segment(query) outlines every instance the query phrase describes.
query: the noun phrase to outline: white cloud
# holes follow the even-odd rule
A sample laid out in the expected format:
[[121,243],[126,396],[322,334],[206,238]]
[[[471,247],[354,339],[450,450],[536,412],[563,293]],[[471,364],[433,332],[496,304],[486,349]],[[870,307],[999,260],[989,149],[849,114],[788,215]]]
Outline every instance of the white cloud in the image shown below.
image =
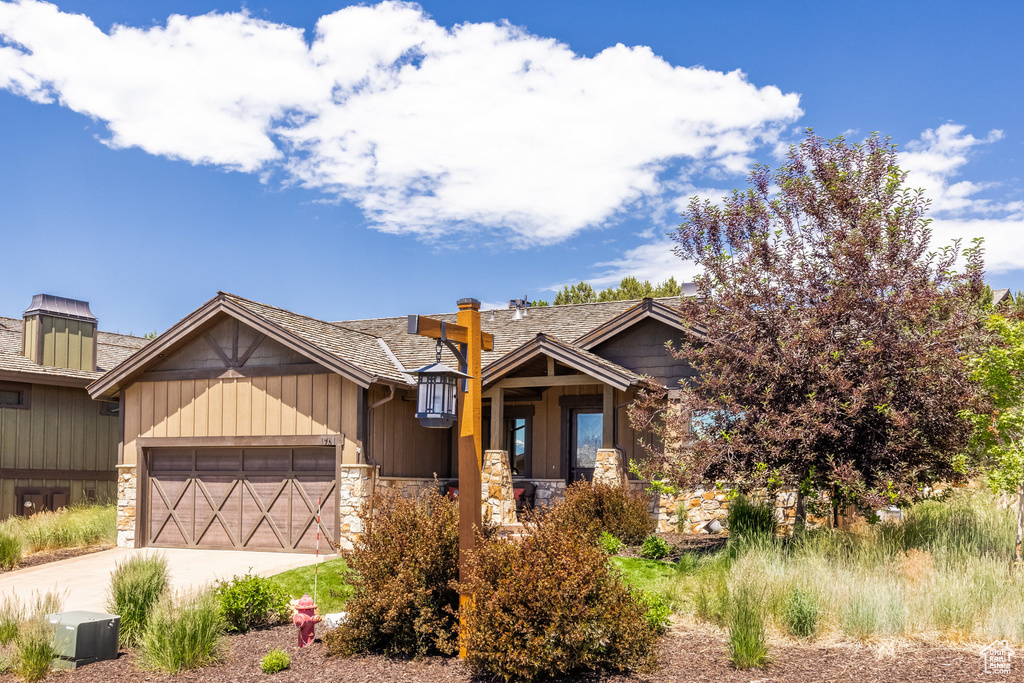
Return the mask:
[[960,179],[961,169],[968,164],[978,147],[995,143],[1003,138],[1003,130],[992,130],[982,139],[966,133],[963,125],[948,123],[933,129],[926,130],[919,139],[907,145],[907,151],[899,154],[899,164],[909,172],[908,184],[912,187],[921,187],[932,201],[930,214],[932,218],[933,246],[937,247],[949,244],[955,239],[960,239],[963,246],[969,246],[971,240],[977,237],[984,238],[985,261],[986,271],[995,273],[1024,268],[1024,204],[1019,201],[1005,201],[977,195],[985,191],[999,189],[997,184],[976,182]]
[[[967,247],[975,237],[984,238],[985,266],[989,273],[999,273],[1024,267],[1024,201],[1005,201],[977,196],[984,191],[998,189],[997,185],[960,179],[961,172],[979,147],[1000,141],[1004,137],[1001,130],[991,131],[982,139],[965,132],[966,126],[949,123],[923,132],[919,139],[907,144],[907,151],[899,153],[898,163],[909,172],[907,187],[922,188],[931,200],[929,215],[933,232],[932,245],[936,249],[960,238],[962,247]],[[683,261],[672,252],[674,244],[670,239],[645,234],[640,236],[651,241],[628,250],[619,259],[594,264],[595,275],[587,280],[596,286],[612,285],[628,275],[656,282],[673,275],[680,282],[688,281],[699,272],[694,264]],[[682,212],[694,196],[718,202],[728,194],[727,190],[687,185],[676,187],[679,197],[665,203]]]
[[798,95],[751,84],[742,73],[672,66],[646,47],[612,46],[590,58],[577,55],[568,46],[506,24],[468,23],[449,28],[437,25],[416,5],[393,2],[344,9],[319,19],[311,44],[299,28],[267,22],[243,13],[171,16],[164,26],[141,28],[117,26],[104,33],[90,19],[35,0],[0,2],[0,86],[38,102],[55,102],[105,123],[112,148],[139,147],[148,153],[273,177],[354,201],[381,230],[432,237],[481,228],[505,232],[513,242],[549,243],[612,220],[625,211],[666,192],[662,172],[675,161],[699,160],[707,170],[733,174],[747,169],[758,146],[775,144],[783,130],[801,115]]

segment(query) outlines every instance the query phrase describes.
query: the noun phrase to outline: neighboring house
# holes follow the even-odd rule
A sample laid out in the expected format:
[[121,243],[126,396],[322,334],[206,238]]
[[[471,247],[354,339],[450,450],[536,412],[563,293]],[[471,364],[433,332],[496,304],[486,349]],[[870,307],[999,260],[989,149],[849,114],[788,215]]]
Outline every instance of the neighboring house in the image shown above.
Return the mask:
[[[407,332],[407,318],[326,322],[229,294],[220,293],[88,387],[93,398],[120,402],[123,437],[119,499],[119,544],[129,546],[234,548],[261,550],[311,550],[315,545],[318,507],[326,542],[346,547],[360,530],[357,507],[378,487],[396,488],[407,494],[457,477],[453,430],[422,428],[415,417],[415,380],[406,372],[435,361],[435,343]],[[494,334],[494,350],[483,354],[485,490],[494,521],[507,521],[512,491],[506,472],[511,469],[514,480],[532,482],[538,503],[559,497],[569,481],[593,476],[595,468],[610,467],[621,477],[628,459],[640,453],[624,409],[646,376],[671,387],[694,372],[668,355],[664,345],[684,335],[674,298],[531,308],[521,320],[512,309],[482,313],[483,330]],[[455,322],[455,314],[431,316]]]
[[117,402],[91,400],[85,387],[146,344],[146,339],[97,331],[97,321],[86,302],[48,295],[36,295],[21,319],[0,317],[0,518],[58,508],[84,500],[113,500],[116,493],[116,467],[120,440]]

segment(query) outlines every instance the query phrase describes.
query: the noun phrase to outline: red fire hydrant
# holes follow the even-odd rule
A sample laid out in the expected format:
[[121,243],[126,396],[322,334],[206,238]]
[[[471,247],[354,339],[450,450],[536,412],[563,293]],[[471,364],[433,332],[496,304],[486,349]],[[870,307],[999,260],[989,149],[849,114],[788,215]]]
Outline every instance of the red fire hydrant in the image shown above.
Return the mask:
[[295,624],[298,630],[298,643],[299,647],[304,647],[313,643],[315,636],[315,624],[321,620],[320,616],[317,612],[317,607],[312,598],[307,593],[303,597],[293,603],[293,624]]

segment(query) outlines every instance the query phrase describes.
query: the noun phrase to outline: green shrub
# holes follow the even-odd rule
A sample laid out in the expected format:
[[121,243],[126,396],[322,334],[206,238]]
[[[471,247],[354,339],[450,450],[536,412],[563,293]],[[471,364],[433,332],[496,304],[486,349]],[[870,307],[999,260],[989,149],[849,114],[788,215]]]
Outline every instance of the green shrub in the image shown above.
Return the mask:
[[729,652],[730,660],[737,669],[744,670],[763,666],[768,660],[769,650],[761,602],[749,587],[741,587],[733,597],[729,625]]
[[650,515],[648,497],[644,494],[625,487],[606,484],[593,484],[582,480],[566,488],[566,499],[547,512],[565,528],[584,530],[596,539],[602,531],[607,531],[627,544],[637,545],[656,528],[656,522]]
[[561,526],[549,517],[535,520],[526,526],[525,538],[518,541],[504,539],[480,543],[468,559],[470,580],[460,588],[476,598],[464,611],[463,634],[468,651],[467,664],[478,675],[508,680],[529,681],[541,678],[564,676],[574,672],[611,670],[615,671],[646,670],[653,666],[658,633],[649,620],[647,608],[633,591],[624,586],[602,551],[587,532]]
[[773,506],[767,503],[753,503],[743,496],[738,496],[731,505],[728,516],[728,527],[730,536],[744,540],[749,540],[759,537],[773,537],[776,527],[775,516]]
[[264,673],[271,674],[279,672],[286,669],[290,666],[290,656],[286,652],[276,649],[271,651],[262,658],[260,668]]
[[603,531],[598,540],[598,544],[608,555],[615,555],[620,552],[624,545],[622,541],[612,534],[606,531]]
[[177,595],[166,590],[153,608],[139,643],[139,660],[143,668],[173,673],[217,663],[223,659],[226,651],[226,645],[223,633],[226,625],[220,612],[220,602],[215,592],[208,590]]
[[36,614],[21,624],[18,634],[13,642],[12,653],[12,668],[18,676],[27,681],[39,681],[46,677],[50,671],[52,661],[56,654],[53,642],[56,627],[47,621],[45,614]]
[[134,555],[117,565],[112,573],[106,606],[109,613],[120,615],[119,646],[124,647],[133,647],[139,642],[155,604],[169,585],[169,571],[166,558],[158,554],[151,555]]
[[19,600],[13,596],[7,596],[0,607],[0,645],[6,646],[15,640],[18,634],[20,626],[25,618],[25,611],[24,607]]
[[286,618],[289,613],[289,599],[274,581],[248,573],[242,577],[236,576],[229,581],[222,581],[216,590],[221,604],[222,612],[230,631],[244,633],[255,627],[276,623]]
[[[458,577],[458,504],[432,491],[416,500],[409,500],[391,495],[378,495],[360,513],[366,530],[356,543],[349,560],[353,580],[353,594],[346,603],[347,619],[343,625],[328,632],[323,639],[326,653],[347,656],[361,652],[377,652],[407,657],[420,657],[430,654],[451,654],[456,651],[459,596],[454,584]],[[484,538],[494,532],[488,526],[482,531]]]
[[790,634],[802,638],[809,638],[816,635],[819,623],[820,608],[814,596],[794,586],[789,595],[785,604],[783,616],[786,627]]
[[659,560],[667,556],[671,549],[670,545],[661,537],[655,535],[651,535],[644,539],[640,552],[641,556],[647,559]]
[[640,601],[646,609],[646,617],[651,628],[659,633],[664,631],[668,626],[670,622],[671,608],[659,594],[651,591],[644,591],[640,593]]
[[4,569],[9,570],[17,568],[22,559],[22,545],[19,538],[9,533],[0,532],[0,569]]

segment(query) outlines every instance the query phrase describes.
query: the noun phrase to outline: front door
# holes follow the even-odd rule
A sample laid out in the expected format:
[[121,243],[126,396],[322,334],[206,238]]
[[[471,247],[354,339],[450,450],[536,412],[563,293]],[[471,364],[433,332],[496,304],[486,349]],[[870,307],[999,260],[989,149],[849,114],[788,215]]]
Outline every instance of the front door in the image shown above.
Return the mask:
[[580,407],[569,410],[569,483],[581,480],[591,481],[595,470],[597,451],[602,445],[603,439],[603,416],[601,407]]

